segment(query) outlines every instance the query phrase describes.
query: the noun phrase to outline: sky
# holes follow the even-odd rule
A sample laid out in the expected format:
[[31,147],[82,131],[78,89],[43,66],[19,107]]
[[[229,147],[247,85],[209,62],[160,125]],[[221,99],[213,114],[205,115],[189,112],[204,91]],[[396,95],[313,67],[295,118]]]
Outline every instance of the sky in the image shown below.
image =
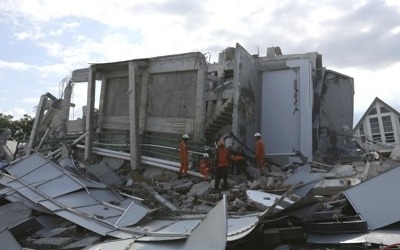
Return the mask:
[[[400,112],[400,0],[394,0],[190,0],[29,0],[0,0],[0,113],[12,115],[16,120],[26,114],[33,117],[41,95],[49,92],[58,98],[62,97],[65,81],[75,69],[86,68],[92,63],[102,63],[191,52],[211,53],[210,63],[218,60],[218,53],[239,43],[250,53],[265,56],[268,47],[279,46],[284,54],[299,54],[316,51],[321,54],[324,67],[354,78],[354,127],[376,96]],[[86,104],[86,83],[75,83],[72,102],[76,104],[71,118],[78,118],[82,106]]]

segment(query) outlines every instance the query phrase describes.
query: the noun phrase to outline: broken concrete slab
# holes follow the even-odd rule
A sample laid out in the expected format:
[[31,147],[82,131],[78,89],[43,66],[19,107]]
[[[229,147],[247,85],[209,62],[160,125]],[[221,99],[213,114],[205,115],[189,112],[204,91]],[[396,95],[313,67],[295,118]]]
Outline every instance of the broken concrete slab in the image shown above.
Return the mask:
[[190,190],[187,194],[189,196],[203,196],[206,192],[210,190],[210,186],[208,182],[204,181],[193,185]]
[[106,163],[108,167],[109,167],[114,171],[115,171],[121,168],[123,165],[125,161],[126,160],[116,158],[114,157],[106,157],[106,156],[102,158],[102,161]]
[[124,185],[124,181],[115,173],[113,169],[109,167],[107,163],[105,161],[101,161],[100,163],[92,165],[86,167],[86,171],[93,175],[97,179],[101,182],[107,185],[120,186]]
[[62,250],[71,250],[82,249],[88,246],[90,246],[99,243],[101,239],[101,237],[97,236],[90,236],[85,238],[84,238],[68,245],[62,247]]
[[68,245],[75,241],[74,240],[72,237],[51,237],[47,238],[42,238],[32,241],[31,246],[32,247],[36,249],[62,249],[63,247]]

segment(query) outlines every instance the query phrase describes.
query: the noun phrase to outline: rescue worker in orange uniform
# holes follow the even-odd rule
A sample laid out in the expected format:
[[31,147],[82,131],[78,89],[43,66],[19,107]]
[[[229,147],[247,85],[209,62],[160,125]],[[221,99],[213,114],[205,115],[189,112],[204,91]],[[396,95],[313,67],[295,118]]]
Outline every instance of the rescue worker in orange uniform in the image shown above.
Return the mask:
[[209,158],[209,154],[207,153],[205,153],[199,163],[199,172],[204,176],[204,180],[207,180],[209,174],[212,170],[211,162]]
[[265,145],[261,137],[261,134],[257,132],[257,133],[254,134],[255,142],[255,151],[256,165],[262,174],[264,172],[265,158]]
[[216,165],[215,180],[215,184],[214,189],[219,192],[219,186],[221,178],[223,180],[223,184],[222,186],[223,190],[227,190],[228,189],[228,185],[227,181],[229,170],[231,163],[230,155],[228,150],[225,146],[224,140],[220,140],[218,143],[218,147],[216,152],[215,161]]
[[189,148],[188,143],[189,135],[185,134],[184,134],[180,140],[179,143],[178,148],[180,155],[180,170],[179,168],[178,178],[185,177],[186,177],[188,169],[189,164],[188,153]]

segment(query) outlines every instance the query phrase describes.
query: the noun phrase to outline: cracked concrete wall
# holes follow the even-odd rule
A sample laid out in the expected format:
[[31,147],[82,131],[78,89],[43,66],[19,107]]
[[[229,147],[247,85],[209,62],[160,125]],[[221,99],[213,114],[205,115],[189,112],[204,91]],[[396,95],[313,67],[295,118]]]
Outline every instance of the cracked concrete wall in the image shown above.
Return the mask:
[[255,59],[241,46],[237,43],[235,55],[234,86],[234,107],[232,127],[232,132],[244,142],[249,148],[254,149],[254,133],[260,131],[261,127],[260,125],[261,121],[261,85],[259,79],[258,65]]
[[351,143],[347,138],[350,134],[353,127],[354,86],[354,82],[353,78],[341,74],[330,70],[326,70],[322,84],[321,93],[319,93],[320,103],[319,131],[318,144],[318,150],[325,153],[330,152],[335,154],[335,152],[348,149]]

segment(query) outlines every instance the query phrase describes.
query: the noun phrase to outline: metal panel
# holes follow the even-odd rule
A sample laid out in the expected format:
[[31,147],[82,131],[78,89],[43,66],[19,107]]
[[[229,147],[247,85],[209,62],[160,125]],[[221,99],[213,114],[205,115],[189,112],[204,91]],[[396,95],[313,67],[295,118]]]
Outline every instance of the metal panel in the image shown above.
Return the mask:
[[37,186],[37,190],[48,197],[52,198],[57,196],[76,191],[83,188],[84,187],[66,175],[57,178],[49,181]]
[[10,172],[22,182],[31,183],[35,186],[41,184],[42,182],[61,177],[64,173],[58,169],[53,167],[50,163],[45,163],[31,171],[28,172],[27,169],[25,172],[21,170],[17,171],[13,171],[13,168],[10,168],[9,171]]
[[96,204],[96,205],[87,206],[83,207],[76,207],[75,209],[81,213],[82,213],[88,216],[89,217],[95,217],[101,219],[106,219],[110,217],[116,217],[120,215],[121,215],[121,210],[116,210],[118,209],[108,207],[100,204]]
[[90,189],[90,194],[94,199],[99,200],[110,203],[116,202],[115,203],[121,202],[124,199],[116,193],[114,192],[104,192],[104,189]]
[[281,153],[289,154],[294,150],[299,151],[309,159],[312,159],[312,111],[313,89],[311,74],[311,68],[309,60],[301,59],[303,60],[288,60],[287,65],[290,69],[284,69],[272,71],[265,71],[262,76],[262,97],[261,131],[267,144],[268,154]]
[[78,176],[75,176],[73,175],[76,179],[80,181],[82,184],[88,188],[107,188],[107,185],[97,182],[94,181],[89,179],[85,179]]
[[145,217],[148,211],[148,209],[141,205],[134,202],[131,202],[131,204],[120,218],[115,225],[119,227],[130,226],[135,224],[140,221],[143,217]]
[[307,241],[308,243],[319,244],[360,244],[369,243],[383,245],[390,245],[394,244],[399,243],[400,235],[400,230],[377,230],[362,234],[359,233],[355,234],[348,234],[350,233],[342,234],[308,234]]
[[99,223],[98,221],[94,220],[90,220],[85,217],[85,216],[77,214],[67,210],[63,210],[61,211],[57,211],[56,214],[61,217],[73,222],[74,223],[87,229],[97,233],[104,236],[108,234],[110,231],[110,227],[107,225],[103,223]]
[[15,239],[11,233],[6,229],[2,231],[0,231],[0,235],[1,249],[14,250],[21,250],[23,249]]
[[193,231],[185,244],[184,249],[190,250],[217,249],[223,250],[226,246],[227,236],[227,206],[226,195],[224,195],[222,200],[211,210],[198,226]]
[[[83,192],[75,192],[77,193],[72,193],[57,197],[56,200],[61,203],[65,205],[67,207],[78,207],[91,205],[99,203],[98,202],[98,201],[88,194]],[[91,194],[91,189],[90,192]]]
[[181,220],[171,225],[157,231],[159,233],[183,233],[188,234],[202,221],[199,219],[193,219],[191,220]]
[[293,192],[301,197],[305,197],[310,191],[322,178],[319,176],[313,173],[311,173],[311,166],[309,165],[303,165],[295,171],[292,175],[287,178],[284,182],[285,185],[298,185],[299,183],[303,183],[303,184],[296,188]]
[[233,218],[228,218],[227,223],[228,221],[228,227],[227,240],[229,241],[233,241],[241,238],[245,236],[251,232],[259,222],[259,215],[253,215],[251,216],[244,216]]
[[37,168],[47,163],[45,159],[37,154],[33,154],[28,157],[21,158],[14,166],[12,169],[8,169],[9,172],[16,176],[22,176],[22,175],[32,171]]
[[367,221],[369,228],[373,230],[379,228],[386,226],[399,221],[400,219],[400,210],[398,209],[400,206],[400,193],[396,191],[400,189],[400,168],[396,167],[364,182],[344,191],[347,198],[363,220]]
[[[9,166],[7,170],[12,173],[20,175],[26,181],[1,173],[0,182],[22,195],[24,199],[28,200],[41,205],[51,210],[60,216],[90,230],[102,235],[119,235],[125,237],[129,234],[131,238],[137,235],[143,235],[142,231],[135,229],[126,229],[120,230],[119,226],[133,225],[146,216],[149,209],[142,205],[131,199],[130,204],[127,208],[118,206],[120,201],[126,201],[130,199],[124,199],[112,190],[108,189],[100,189],[88,190],[79,179],[74,177],[68,172],[52,162],[48,161],[35,169],[35,171],[25,172],[21,168],[19,164],[27,165],[31,157],[33,162],[38,162],[38,156],[34,153],[26,158],[22,161]],[[72,191],[76,191],[69,198],[67,194]],[[104,220],[112,218],[113,223]],[[99,186],[91,182],[91,186]],[[127,206],[128,202],[123,202],[124,206]],[[19,171],[12,171],[15,167]],[[72,196],[76,201],[71,201]],[[74,204],[79,206],[69,206]],[[67,204],[62,203],[64,200]],[[89,192],[93,191],[93,195]],[[61,195],[55,198],[52,197]],[[37,181],[39,179],[39,186]],[[100,199],[105,198],[105,200]]]

